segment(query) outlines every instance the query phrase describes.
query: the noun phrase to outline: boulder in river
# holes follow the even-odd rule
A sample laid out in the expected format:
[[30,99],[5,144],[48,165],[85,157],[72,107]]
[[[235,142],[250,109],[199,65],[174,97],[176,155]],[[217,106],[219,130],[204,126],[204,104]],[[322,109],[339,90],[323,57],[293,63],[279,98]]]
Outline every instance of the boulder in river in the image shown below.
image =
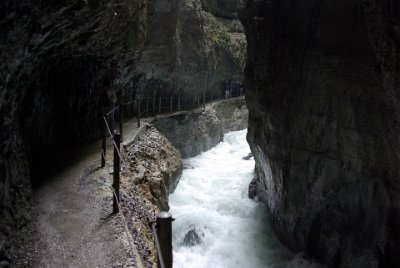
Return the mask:
[[183,240],[183,244],[188,247],[192,247],[196,245],[201,243],[201,239],[195,227],[192,227],[185,235],[185,236]]
[[250,199],[254,199],[257,195],[257,189],[256,187],[257,179],[255,175],[249,185],[248,191],[248,195]]

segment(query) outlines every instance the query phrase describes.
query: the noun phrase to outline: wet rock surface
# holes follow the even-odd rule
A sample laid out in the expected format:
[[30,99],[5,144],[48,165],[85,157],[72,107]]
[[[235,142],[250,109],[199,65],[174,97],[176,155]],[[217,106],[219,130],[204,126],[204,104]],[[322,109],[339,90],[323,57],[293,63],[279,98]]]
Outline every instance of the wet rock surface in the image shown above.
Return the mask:
[[145,196],[162,211],[169,211],[168,201],[168,197],[175,189],[181,176],[183,167],[179,151],[173,147],[171,143],[153,127],[149,127],[144,134],[137,139],[134,144],[125,149],[125,163],[129,166],[125,166],[123,174],[127,178],[127,182],[132,185],[140,184],[142,190],[147,192]]
[[188,247],[192,247],[201,243],[201,239],[196,228],[194,227],[192,227],[185,235],[183,240],[183,244]]
[[396,267],[400,261],[400,245],[398,233],[400,224],[399,158],[399,113],[400,49],[398,36],[400,7],[397,1],[306,1],[273,0],[269,1],[247,1],[242,17],[248,39],[248,57],[246,71],[246,97],[249,114],[248,140],[256,160],[257,184],[257,196],[268,205],[272,225],[279,239],[296,252],[305,251],[307,255],[333,267]]
[[251,199],[255,199],[257,196],[257,179],[255,176],[250,183],[248,189],[248,197]]
[[222,141],[224,134],[230,131],[245,129],[247,125],[248,113],[245,103],[244,97],[229,99],[215,102],[206,106],[204,110],[202,108],[189,112],[185,112],[175,115],[162,118],[156,118],[154,124],[157,129],[170,140],[173,145],[180,151],[183,157],[191,157],[208,150]]

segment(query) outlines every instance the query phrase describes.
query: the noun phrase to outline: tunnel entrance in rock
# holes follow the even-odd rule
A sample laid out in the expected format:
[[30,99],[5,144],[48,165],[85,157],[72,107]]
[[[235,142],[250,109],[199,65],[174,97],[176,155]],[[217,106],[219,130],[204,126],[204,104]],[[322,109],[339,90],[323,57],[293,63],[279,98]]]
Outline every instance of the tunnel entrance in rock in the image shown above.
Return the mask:
[[97,104],[102,85],[102,79],[108,71],[103,61],[93,57],[71,57],[56,58],[46,61],[41,65],[32,77],[22,114],[24,118],[23,131],[28,148],[32,186],[38,186],[55,172],[64,167],[73,160],[73,155],[69,155],[72,148],[78,147],[100,136],[99,117],[100,110]]

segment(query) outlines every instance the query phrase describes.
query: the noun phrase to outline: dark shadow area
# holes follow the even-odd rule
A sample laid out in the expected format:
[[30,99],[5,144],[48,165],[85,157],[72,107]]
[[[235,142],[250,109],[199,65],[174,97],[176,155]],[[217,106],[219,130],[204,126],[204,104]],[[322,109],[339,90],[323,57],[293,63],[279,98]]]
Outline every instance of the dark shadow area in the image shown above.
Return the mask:
[[51,151],[39,157],[35,157],[31,162],[30,166],[31,176],[31,180],[32,186],[34,191],[52,180],[54,176],[84,160],[88,155],[98,150],[99,159],[100,161],[101,151],[101,145],[100,141],[94,141],[87,144],[79,144],[62,149]]

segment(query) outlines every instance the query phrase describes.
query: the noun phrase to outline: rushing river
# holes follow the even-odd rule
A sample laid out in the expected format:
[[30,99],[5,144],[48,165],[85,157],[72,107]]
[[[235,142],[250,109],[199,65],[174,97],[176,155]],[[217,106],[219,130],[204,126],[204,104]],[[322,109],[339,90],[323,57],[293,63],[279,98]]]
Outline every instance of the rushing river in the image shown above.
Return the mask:
[[233,267],[246,268],[271,267],[316,267],[291,254],[281,246],[271,232],[270,227],[267,223],[265,206],[261,203],[253,201],[248,198],[248,186],[254,174],[254,160],[245,160],[241,159],[250,152],[246,139],[247,130],[227,133],[222,142],[210,150],[198,156],[184,160],[185,169],[176,191],[170,197],[171,213],[175,219],[173,226],[174,268],[229,268]]

